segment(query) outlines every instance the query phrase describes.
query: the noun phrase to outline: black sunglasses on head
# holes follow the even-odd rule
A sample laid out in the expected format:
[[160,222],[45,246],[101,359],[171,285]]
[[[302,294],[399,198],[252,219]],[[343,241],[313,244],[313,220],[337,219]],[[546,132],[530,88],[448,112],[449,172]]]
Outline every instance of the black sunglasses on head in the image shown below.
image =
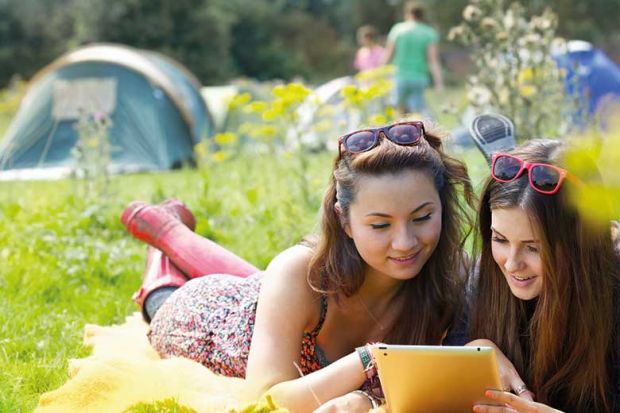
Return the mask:
[[378,128],[372,128],[359,130],[346,134],[339,138],[339,155],[342,155],[342,146],[347,152],[354,153],[360,153],[368,151],[378,145],[380,133],[383,133],[385,137],[394,143],[400,145],[412,145],[417,143],[425,133],[423,122],[419,121],[412,121],[397,123]]

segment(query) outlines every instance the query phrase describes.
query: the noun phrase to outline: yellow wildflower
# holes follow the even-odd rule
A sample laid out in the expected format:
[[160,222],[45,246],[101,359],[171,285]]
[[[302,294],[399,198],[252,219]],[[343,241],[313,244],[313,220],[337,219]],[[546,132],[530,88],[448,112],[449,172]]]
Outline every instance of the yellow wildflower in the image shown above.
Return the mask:
[[238,137],[236,134],[229,132],[225,132],[227,133],[219,133],[214,136],[214,140],[217,144],[222,145],[227,145],[236,143],[238,141]]

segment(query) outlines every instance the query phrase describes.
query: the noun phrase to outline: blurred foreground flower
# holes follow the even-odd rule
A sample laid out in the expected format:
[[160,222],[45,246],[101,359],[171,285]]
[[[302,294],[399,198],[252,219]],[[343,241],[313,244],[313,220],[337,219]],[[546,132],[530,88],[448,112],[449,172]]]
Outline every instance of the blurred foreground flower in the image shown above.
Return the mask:
[[288,409],[281,408],[276,405],[268,393],[260,402],[252,404],[240,410],[233,409],[228,413],[289,413]]
[[606,222],[612,219],[618,220],[620,216],[620,168],[620,128],[603,134],[597,131],[591,131],[571,140],[568,150],[565,155],[566,168],[579,180],[571,196],[581,213],[593,220]]

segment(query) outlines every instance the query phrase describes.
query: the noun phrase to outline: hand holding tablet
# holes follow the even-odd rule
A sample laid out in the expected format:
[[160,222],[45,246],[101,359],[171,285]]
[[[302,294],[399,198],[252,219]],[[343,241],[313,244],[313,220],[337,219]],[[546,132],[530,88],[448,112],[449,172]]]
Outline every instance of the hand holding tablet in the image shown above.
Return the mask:
[[562,412],[541,403],[537,403],[533,401],[506,391],[501,391],[489,390],[484,394],[489,398],[503,405],[476,405],[473,410],[475,413],[562,413]]
[[490,405],[497,404],[485,396],[485,392],[490,389],[501,390],[501,383],[494,349],[489,347],[409,346],[380,344],[372,346],[371,350],[376,364],[388,406],[388,410],[393,413],[468,413],[473,411],[474,405]]

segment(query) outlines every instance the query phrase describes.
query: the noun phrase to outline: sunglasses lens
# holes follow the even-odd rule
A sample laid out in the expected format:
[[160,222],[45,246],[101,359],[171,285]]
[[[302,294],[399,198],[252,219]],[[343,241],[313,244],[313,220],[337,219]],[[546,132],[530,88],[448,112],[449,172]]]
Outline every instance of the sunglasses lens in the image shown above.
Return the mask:
[[403,145],[412,144],[416,142],[420,139],[421,135],[421,128],[414,125],[402,124],[404,125],[396,125],[392,127],[388,130],[388,135],[391,140],[396,143]]
[[521,162],[517,159],[512,157],[506,156],[499,156],[495,161],[492,172],[494,177],[497,179],[505,181],[511,180],[515,178],[521,169]]
[[551,192],[555,190],[557,186],[560,179],[560,173],[555,169],[551,167],[541,165],[537,165],[532,167],[531,172],[531,181],[534,186],[539,190],[543,192]]
[[376,138],[374,133],[370,131],[360,131],[353,134],[347,137],[344,141],[344,145],[346,149],[350,152],[355,153],[363,152],[368,150],[374,146]]

